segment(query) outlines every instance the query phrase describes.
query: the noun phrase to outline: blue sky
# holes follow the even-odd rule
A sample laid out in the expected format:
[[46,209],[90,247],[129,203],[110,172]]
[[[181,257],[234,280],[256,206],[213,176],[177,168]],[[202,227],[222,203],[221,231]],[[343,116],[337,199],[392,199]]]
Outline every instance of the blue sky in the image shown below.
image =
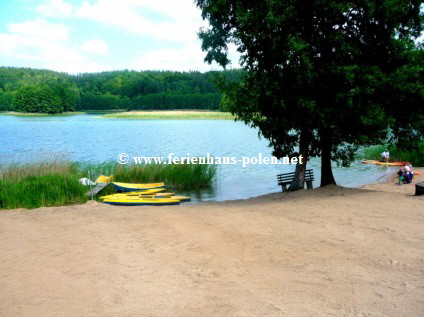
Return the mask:
[[[203,62],[205,54],[200,48],[201,43],[197,36],[200,26],[206,26],[206,22],[201,19],[200,10],[193,4],[193,0],[8,0],[0,0],[0,66],[8,66],[42,68],[72,73],[93,72],[124,69],[145,70],[168,70],[185,71],[194,70],[205,71],[222,68],[216,65],[209,65]],[[230,49],[234,67],[238,67],[237,58],[234,48]]]

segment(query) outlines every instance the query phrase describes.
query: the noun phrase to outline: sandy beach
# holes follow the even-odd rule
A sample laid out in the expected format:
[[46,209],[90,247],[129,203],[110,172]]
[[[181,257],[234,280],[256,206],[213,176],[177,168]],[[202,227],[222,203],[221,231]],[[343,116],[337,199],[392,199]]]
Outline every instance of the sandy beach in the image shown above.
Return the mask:
[[[332,186],[327,188],[285,194],[276,193],[248,200],[163,207],[118,207],[92,202],[83,205],[0,212],[0,316],[8,317],[23,316],[224,316],[424,316],[424,196],[414,196],[415,184],[397,186],[393,178],[383,183],[368,185],[360,189],[350,189]],[[421,174],[415,181],[424,181]]]

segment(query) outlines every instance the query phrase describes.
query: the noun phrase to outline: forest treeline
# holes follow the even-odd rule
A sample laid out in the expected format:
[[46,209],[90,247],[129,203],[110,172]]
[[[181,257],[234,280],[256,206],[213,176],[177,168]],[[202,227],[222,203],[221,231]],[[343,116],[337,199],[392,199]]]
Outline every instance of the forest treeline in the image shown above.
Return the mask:
[[[138,109],[202,109],[219,110],[222,96],[215,84],[215,72],[200,73],[195,71],[187,72],[159,71],[113,71],[97,73],[87,73],[74,75],[48,70],[26,68],[0,67],[0,111],[38,112],[45,113],[57,113],[69,111],[91,110]],[[242,70],[228,70],[219,73],[231,81],[240,81]]]

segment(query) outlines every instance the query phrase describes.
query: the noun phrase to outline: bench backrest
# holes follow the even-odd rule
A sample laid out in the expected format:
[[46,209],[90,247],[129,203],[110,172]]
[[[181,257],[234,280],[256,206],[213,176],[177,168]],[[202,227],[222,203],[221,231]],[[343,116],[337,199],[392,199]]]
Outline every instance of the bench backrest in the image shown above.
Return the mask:
[[[285,183],[290,182],[293,180],[295,173],[296,172],[292,172],[290,173],[286,173],[277,175],[277,179],[279,184],[281,183]],[[305,175],[304,182],[313,181],[314,181],[313,169],[309,169],[305,171]]]

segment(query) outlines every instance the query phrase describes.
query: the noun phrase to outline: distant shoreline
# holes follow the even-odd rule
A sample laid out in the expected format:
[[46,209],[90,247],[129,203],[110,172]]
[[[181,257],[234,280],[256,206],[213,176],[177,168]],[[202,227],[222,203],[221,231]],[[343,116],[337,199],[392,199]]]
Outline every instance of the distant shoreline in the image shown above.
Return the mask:
[[101,117],[106,118],[129,119],[170,119],[174,120],[183,119],[204,119],[221,120],[219,119],[231,120],[235,118],[231,113],[225,112],[214,111],[206,110],[145,110],[141,111],[132,111],[117,113],[110,114],[106,114]]
[[67,116],[72,115],[85,114],[85,112],[76,111],[74,112],[66,112],[53,114],[43,113],[36,113],[18,112],[8,111],[6,112],[0,112],[0,114],[4,115],[15,116],[23,116],[27,117],[34,116]]
[[71,112],[66,112],[57,114],[37,113],[29,113],[8,111],[6,112],[0,112],[3,115],[28,117],[35,116],[65,116],[87,114],[99,114],[103,118],[130,119],[170,119],[174,120],[181,119],[189,119],[196,120],[194,119],[229,120],[236,118],[231,113],[209,110],[205,110],[201,109],[197,110],[184,110],[144,110],[136,111],[114,110],[86,110]]

